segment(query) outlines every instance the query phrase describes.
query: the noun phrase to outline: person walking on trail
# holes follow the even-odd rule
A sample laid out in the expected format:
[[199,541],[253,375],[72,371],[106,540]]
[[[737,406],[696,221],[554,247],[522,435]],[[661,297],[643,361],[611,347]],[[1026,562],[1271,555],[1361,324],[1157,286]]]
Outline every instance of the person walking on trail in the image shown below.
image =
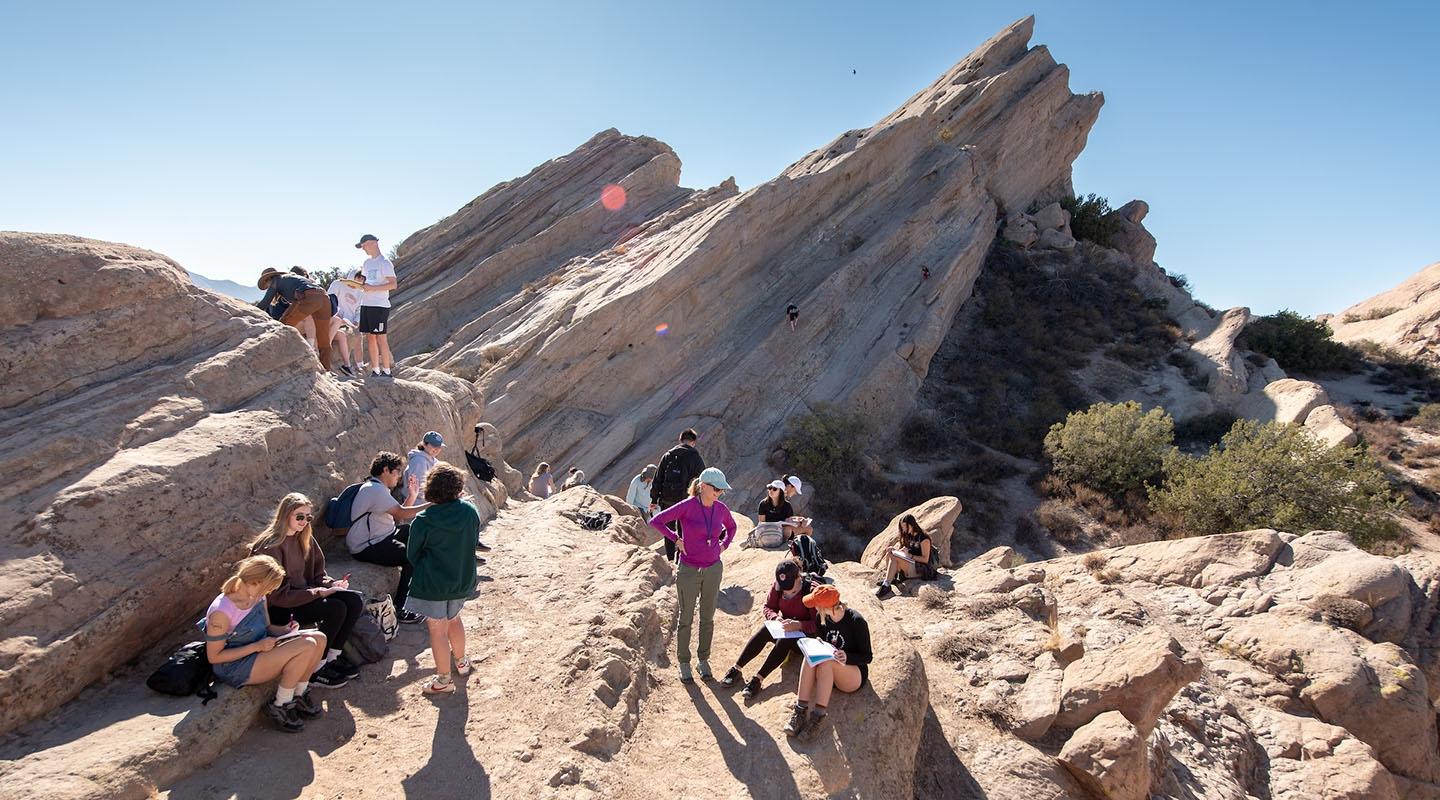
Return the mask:
[[258,304],[265,309],[278,297],[290,305],[279,321],[301,332],[303,320],[313,320],[316,333],[316,350],[323,369],[328,372],[331,368],[330,341],[330,331],[331,307],[328,295],[323,289],[305,277],[281,272],[272,268],[265,268],[257,282],[257,287],[267,292]]
[[[698,670],[701,679],[710,680],[713,676],[708,662],[713,634],[713,619],[723,572],[721,553],[730,546],[738,528],[729,509],[718,497],[730,488],[722,471],[712,467],[702,471],[689,488],[689,498],[660,512],[649,523],[668,540],[676,538],[679,558],[676,580],[678,597],[676,646],[681,683],[693,683],[690,646],[692,624],[699,603]],[[672,522],[680,524],[679,536],[667,527]]]
[[426,694],[450,694],[456,690],[451,675],[452,658],[455,672],[462,677],[470,673],[472,665],[466,654],[465,630],[460,614],[466,599],[474,592],[477,582],[475,549],[478,543],[480,516],[474,505],[461,498],[464,488],[464,476],[456,467],[442,463],[430,471],[424,485],[424,498],[430,505],[416,516],[411,524],[407,547],[408,558],[415,568],[410,595],[406,601],[406,611],[425,618],[436,669],[435,675],[422,690]]
[[331,297],[334,314],[332,321],[332,345],[337,343],[341,359],[339,367],[346,375],[357,375],[362,354],[358,339],[352,357],[352,350],[350,346],[350,333],[358,330],[360,308],[363,292],[359,281],[363,280],[363,272],[357,271],[350,278],[338,277],[330,283],[326,290]]
[[[650,511],[652,518],[662,510],[685,500],[690,486],[706,467],[704,461],[695,446],[699,436],[694,429],[687,428],[679,435],[679,443],[664,454],[657,467],[657,473],[650,488]],[[676,547],[672,538],[666,537],[665,544],[667,558],[674,562],[676,555]]]
[[256,554],[270,556],[280,563],[285,573],[284,582],[267,596],[269,623],[283,627],[292,621],[315,625],[326,637],[327,649],[318,671],[309,677],[309,683],[321,688],[338,688],[359,675],[359,668],[341,653],[364,609],[364,597],[358,592],[350,589],[347,577],[336,579],[327,574],[325,555],[313,535],[312,523],[314,505],[305,494],[293,492],[284,496],[278,504],[273,521],[255,545]]
[[849,693],[857,692],[868,680],[868,667],[873,658],[871,639],[868,624],[860,614],[842,604],[839,590],[829,584],[821,584],[803,598],[803,605],[817,610],[818,622],[816,638],[833,647],[833,657],[812,665],[808,659],[802,660],[797,692],[797,701],[783,730],[789,736],[811,738],[824,726],[829,703],[833,690]]
[[[758,694],[764,679],[777,668],[792,654],[798,654],[798,638],[777,638],[770,628],[769,623],[778,623],[784,632],[792,635],[799,634],[813,637],[817,631],[817,614],[813,609],[804,605],[803,599],[817,584],[809,577],[802,574],[802,565],[791,557],[777,563],[775,570],[775,582],[770,590],[762,610],[763,620],[721,682],[721,686],[729,688],[743,682],[742,698],[752,701]],[[774,645],[760,668],[748,682],[744,682],[742,669],[763,651],[767,645]]]
[[389,293],[398,287],[398,280],[392,263],[381,254],[378,239],[373,235],[365,233],[355,247],[365,251],[368,257],[361,267],[364,277],[364,294],[361,301],[360,318],[360,331],[367,339],[371,363],[371,377],[392,377],[393,360],[388,344],[388,319],[391,307]]
[[796,329],[799,313],[799,309],[797,305],[792,303],[787,306],[786,313],[790,329],[793,333]]
[[274,700],[264,706],[263,715],[270,724],[284,732],[303,731],[303,719],[320,717],[323,709],[308,695],[309,677],[318,667],[326,651],[326,636],[318,631],[300,631],[296,621],[280,627],[269,622],[266,597],[285,581],[285,570],[276,560],[268,556],[253,556],[240,561],[208,608],[203,622],[206,657],[218,680],[233,687],[262,684],[278,680]]
[[422,619],[419,615],[404,610],[414,569],[407,557],[406,543],[409,535],[409,521],[427,507],[428,503],[416,504],[420,489],[418,481],[409,481],[405,501],[398,504],[390,492],[400,482],[404,464],[400,456],[383,450],[372,461],[369,474],[352,501],[352,524],[345,536],[346,548],[358,560],[383,566],[400,567],[401,571],[394,597],[399,623],[416,624]]
[[648,464],[643,470],[632,479],[629,485],[626,497],[626,502],[635,507],[647,521],[651,516],[649,498],[649,488],[658,470],[657,464]]

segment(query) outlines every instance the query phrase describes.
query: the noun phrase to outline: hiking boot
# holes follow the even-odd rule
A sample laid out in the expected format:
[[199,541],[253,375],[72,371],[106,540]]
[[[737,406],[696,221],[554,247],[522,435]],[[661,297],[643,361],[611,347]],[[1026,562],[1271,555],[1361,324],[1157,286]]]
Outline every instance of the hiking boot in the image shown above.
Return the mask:
[[416,624],[421,622],[425,619],[424,616],[407,610],[402,610],[397,615],[398,621],[403,624]]
[[305,694],[296,696],[291,702],[285,705],[298,717],[309,719],[317,718],[322,715],[323,710],[319,703],[312,698],[311,694],[308,690]]
[[727,672],[720,682],[721,687],[729,688],[734,686],[743,680],[743,675],[739,669],[732,666]]
[[747,701],[752,700],[759,694],[761,687],[761,679],[757,676],[753,676],[745,685],[742,691],[742,698]]
[[713,675],[707,660],[702,659],[698,661],[697,672],[701,679],[707,681],[713,680]]
[[311,676],[308,682],[313,686],[328,689],[335,689],[345,686],[350,679],[331,666],[327,664]]
[[789,736],[798,737],[805,729],[809,719],[809,711],[808,707],[796,705],[792,709],[790,717],[783,729],[784,733]]
[[815,714],[811,713],[808,718],[802,733],[803,737],[806,741],[812,740],[823,731],[828,723],[828,714]]
[[694,680],[690,664],[688,663],[681,663],[679,666],[679,674],[681,683],[689,685],[694,683]]
[[271,702],[267,702],[264,707],[262,713],[267,722],[278,730],[285,732],[298,732],[303,730],[304,726],[292,711],[289,704],[278,706]]
[[492,550],[491,546],[477,540],[476,549],[477,552],[489,552]]
[[889,583],[885,584],[882,584],[876,592],[876,597],[882,600],[893,595],[894,593]]
[[338,656],[330,662],[328,666],[338,673],[349,679],[353,679],[358,677],[361,669],[342,654]]

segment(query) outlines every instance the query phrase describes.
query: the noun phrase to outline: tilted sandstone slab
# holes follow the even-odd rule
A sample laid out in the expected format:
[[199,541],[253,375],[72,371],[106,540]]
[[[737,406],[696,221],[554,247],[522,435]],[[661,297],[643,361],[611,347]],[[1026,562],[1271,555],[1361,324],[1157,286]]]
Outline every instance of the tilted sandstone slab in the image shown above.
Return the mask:
[[[767,457],[789,418],[822,401],[838,403],[869,418],[882,440],[898,428],[958,308],[968,297],[1000,215],[1068,192],[1071,163],[1082,147],[1103,99],[1069,92],[1067,71],[1042,47],[1029,47],[1032,19],[1008,27],[876,125],[841,136],[793,164],[781,176],[738,195],[671,195],[673,183],[629,178],[638,168],[631,160],[578,183],[576,196],[588,202],[549,226],[554,229],[579,214],[586,242],[611,225],[610,240],[583,253],[557,245],[535,246],[555,256],[532,260],[524,238],[504,250],[482,225],[472,244],[449,222],[444,245],[432,230],[401,246],[397,270],[422,276],[425,286],[509,286],[520,272],[546,284],[545,291],[474,292],[462,304],[466,325],[400,348],[412,361],[474,379],[488,397],[487,417],[508,437],[512,462],[546,460],[581,466],[597,485],[621,487],[639,465],[655,459],[687,424],[700,428],[707,462],[724,465],[743,486],[759,487]],[[419,329],[444,329],[419,321],[440,289],[400,295],[413,310],[397,312],[396,340],[404,343],[407,313]],[[598,183],[634,181],[636,211],[604,209]],[[588,145],[566,159],[565,170],[579,170],[593,148]],[[793,334],[784,322],[785,306],[800,306],[799,326]]]
[[1392,348],[1402,353],[1431,361],[1436,361],[1436,345],[1440,343],[1440,262],[1424,268],[1395,287],[1350,307],[1326,320],[1333,330],[1335,340],[1347,343],[1370,341]]
[[[0,269],[16,284],[0,301],[4,382],[0,386],[0,472],[7,476],[0,507],[11,523],[0,542],[0,557],[8,565],[0,579],[0,730],[7,730],[56,706],[177,627],[197,619],[235,559],[244,554],[284,493],[303,490],[319,503],[365,473],[371,456],[381,448],[402,452],[432,428],[458,444],[481,415],[481,398],[466,382],[440,373],[408,369],[392,382],[341,382],[319,373],[317,359],[298,335],[250,306],[195,287],[177,264],[148,250],[68,236],[0,232]],[[504,486],[497,480],[484,496],[504,502]]]

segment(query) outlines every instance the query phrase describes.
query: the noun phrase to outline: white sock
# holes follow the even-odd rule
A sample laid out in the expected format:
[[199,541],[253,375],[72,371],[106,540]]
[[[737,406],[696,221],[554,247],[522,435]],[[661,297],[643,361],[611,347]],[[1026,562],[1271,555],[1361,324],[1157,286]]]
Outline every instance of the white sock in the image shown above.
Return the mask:
[[294,697],[300,697],[305,695],[308,690],[308,681],[299,681],[294,688]]
[[296,693],[296,688],[294,687],[287,689],[281,686],[277,686],[276,695],[274,704],[278,706],[282,706],[292,701]]
[[381,371],[386,376],[391,376],[391,369],[387,368]]

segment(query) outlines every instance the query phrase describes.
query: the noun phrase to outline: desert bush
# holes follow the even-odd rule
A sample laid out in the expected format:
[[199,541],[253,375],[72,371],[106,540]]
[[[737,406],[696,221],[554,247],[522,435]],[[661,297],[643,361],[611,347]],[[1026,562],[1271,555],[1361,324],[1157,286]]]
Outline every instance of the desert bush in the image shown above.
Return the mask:
[[1399,311],[1399,307],[1380,307],[1371,310],[1363,314],[1346,314],[1340,319],[1345,323],[1350,323],[1380,319],[1391,315]]
[[1429,403],[1440,401],[1440,371],[1429,363],[1418,358],[1406,355],[1388,346],[1367,340],[1362,340],[1352,345],[1352,349],[1364,363],[1372,367],[1371,380],[1397,394],[1410,393]]
[[1440,433],[1440,403],[1429,403],[1420,407],[1416,414],[1410,420],[1410,424],[1431,433]]
[[950,601],[950,594],[931,584],[925,584],[917,591],[917,598],[924,608],[931,610],[937,610],[947,607]]
[[967,634],[951,630],[944,633],[935,642],[931,653],[941,660],[954,663],[968,660],[972,658],[982,658],[988,655],[987,647],[992,643],[988,637],[976,634]]
[[785,453],[787,467],[790,472],[806,476],[816,484],[828,488],[848,486],[848,478],[860,469],[860,457],[866,443],[867,426],[862,418],[829,404],[819,404],[811,412],[792,417],[778,447]]
[[1092,242],[1104,246],[1109,246],[1112,237],[1120,230],[1120,219],[1110,215],[1112,210],[1106,198],[1091,193],[1083,197],[1066,197],[1060,201],[1061,206],[1071,214],[1070,226],[1072,234],[1075,238]]
[[1177,443],[1183,448],[1199,448],[1206,449],[1218,443],[1225,434],[1229,432],[1237,418],[1235,414],[1225,411],[1217,411],[1175,423],[1175,436]]
[[1174,423],[1160,407],[1145,412],[1137,402],[1129,401],[1121,404],[1097,403],[1085,411],[1070,413],[1064,422],[1053,425],[1044,440],[1044,449],[1057,475],[1069,481],[1083,484],[1116,496],[1145,487],[1159,479],[1166,453],[1174,446]]
[[933,410],[918,410],[907,417],[901,426],[899,443],[904,452],[913,456],[928,456],[947,448],[950,431],[942,423],[939,414]]
[[1246,326],[1239,340],[1241,346],[1274,358],[1283,369],[1310,374],[1339,373],[1354,372],[1360,368],[1360,360],[1354,350],[1333,340],[1333,331],[1327,324],[1308,318],[1288,309],[1275,314],[1254,319]]
[[498,343],[491,343],[483,346],[480,353],[483,364],[487,367],[494,365],[503,359],[509,353],[508,348]]
[[1167,277],[1172,286],[1187,292],[1193,292],[1193,287],[1187,275],[1180,273],[1168,274]]
[[1192,534],[1210,534],[1266,527],[1289,531],[1328,529],[1347,531],[1361,547],[1372,547],[1400,537],[1400,527],[1388,513],[1397,502],[1382,471],[1362,447],[1328,447],[1300,426],[1240,420],[1206,456],[1198,458],[1172,452],[1166,459],[1164,485],[1152,491],[1152,505],[1156,513],[1180,530]]
[[1068,546],[1072,546],[1084,540],[1083,521],[1079,515],[1065,503],[1054,499],[1050,499],[1040,503],[1033,512],[1035,521],[1048,532],[1054,540]]

